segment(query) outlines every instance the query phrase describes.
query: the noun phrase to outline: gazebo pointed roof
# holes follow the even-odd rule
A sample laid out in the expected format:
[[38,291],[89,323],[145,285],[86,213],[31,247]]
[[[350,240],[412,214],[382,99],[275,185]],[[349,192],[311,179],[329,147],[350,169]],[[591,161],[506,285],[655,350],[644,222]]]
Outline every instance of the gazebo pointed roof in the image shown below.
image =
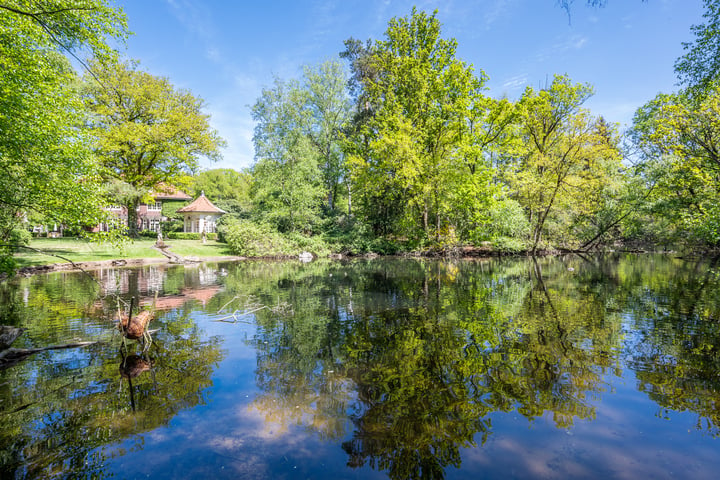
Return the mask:
[[223,214],[227,212],[219,208],[214,205],[205,196],[203,191],[200,196],[188,205],[177,210],[178,213],[218,213]]

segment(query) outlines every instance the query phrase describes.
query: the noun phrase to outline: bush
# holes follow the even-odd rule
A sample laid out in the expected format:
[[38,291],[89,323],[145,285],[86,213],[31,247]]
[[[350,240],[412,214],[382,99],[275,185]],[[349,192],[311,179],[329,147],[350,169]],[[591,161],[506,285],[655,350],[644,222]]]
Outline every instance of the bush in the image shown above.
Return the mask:
[[262,224],[257,224],[247,220],[235,220],[226,224],[221,227],[221,233],[222,237],[232,251],[237,255],[252,257],[274,257],[291,255],[296,253],[289,242],[270,226]]
[[370,227],[357,219],[356,217],[351,217],[344,215],[339,215],[329,220],[326,226],[325,242],[332,251],[339,252],[351,255],[359,255],[369,253],[374,253],[382,255],[388,255],[395,254],[403,249],[397,241],[389,240],[375,235]]
[[[186,240],[202,240],[202,233],[174,232],[167,232],[167,239]],[[215,233],[206,233],[206,240],[217,240],[219,234]]]
[[138,233],[139,237],[150,238],[156,238],[158,234],[155,231],[151,230],[143,230]]
[[490,231],[491,237],[498,237],[527,238],[530,232],[530,224],[521,205],[517,201],[510,199],[506,199],[495,204],[489,211],[490,221]]
[[164,235],[168,235],[171,232],[183,232],[184,224],[183,220],[172,219],[165,221],[161,222],[161,229]]
[[28,230],[21,228],[16,228],[11,231],[8,239],[10,244],[15,245],[19,245],[28,246],[32,238],[32,234]]
[[520,253],[525,253],[528,249],[528,245],[523,241],[515,238],[505,237],[496,237],[492,242],[493,249],[498,252],[511,254]]

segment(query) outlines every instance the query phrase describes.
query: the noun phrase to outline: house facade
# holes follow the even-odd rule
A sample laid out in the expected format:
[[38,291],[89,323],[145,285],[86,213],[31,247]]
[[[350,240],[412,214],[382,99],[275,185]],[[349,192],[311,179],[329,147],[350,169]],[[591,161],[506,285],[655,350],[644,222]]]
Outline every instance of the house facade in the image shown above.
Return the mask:
[[226,212],[212,204],[205,196],[203,191],[201,196],[188,205],[177,210],[177,214],[182,214],[184,221],[184,227],[183,231],[187,233],[215,233],[217,220]]
[[[168,220],[162,214],[163,204],[170,202],[185,202],[193,199],[192,197],[184,192],[175,188],[166,186],[162,186],[150,194],[153,196],[153,201],[149,203],[141,203],[137,208],[137,227],[139,231],[147,230],[155,232],[160,232],[161,222]],[[123,206],[114,205],[107,208],[109,211],[115,214],[120,224],[127,225],[128,220],[127,209]],[[92,231],[108,231],[113,228],[113,224],[102,223]]]

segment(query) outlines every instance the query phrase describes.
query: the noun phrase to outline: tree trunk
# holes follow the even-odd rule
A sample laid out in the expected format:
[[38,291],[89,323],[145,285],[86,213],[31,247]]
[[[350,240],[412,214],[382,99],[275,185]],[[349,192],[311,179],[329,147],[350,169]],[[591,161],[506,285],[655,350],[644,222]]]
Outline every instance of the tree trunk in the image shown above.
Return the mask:
[[348,216],[349,218],[352,214],[352,200],[351,187],[350,182],[347,182],[348,200]]
[[132,238],[138,238],[138,214],[137,209],[139,205],[139,199],[133,199],[126,205],[127,211],[128,231],[128,235]]
[[428,209],[427,202],[425,202],[422,214],[423,226],[423,227],[426,237],[429,229],[429,214]]

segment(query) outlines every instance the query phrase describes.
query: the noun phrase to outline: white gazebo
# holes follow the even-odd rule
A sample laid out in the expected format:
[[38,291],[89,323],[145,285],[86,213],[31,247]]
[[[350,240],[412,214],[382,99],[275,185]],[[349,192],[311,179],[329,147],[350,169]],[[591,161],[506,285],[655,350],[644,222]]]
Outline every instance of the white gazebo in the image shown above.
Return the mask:
[[184,218],[184,232],[189,233],[214,233],[216,230],[216,220],[226,212],[212,204],[205,196],[203,191],[201,196],[188,205],[177,210],[177,213],[181,213]]

